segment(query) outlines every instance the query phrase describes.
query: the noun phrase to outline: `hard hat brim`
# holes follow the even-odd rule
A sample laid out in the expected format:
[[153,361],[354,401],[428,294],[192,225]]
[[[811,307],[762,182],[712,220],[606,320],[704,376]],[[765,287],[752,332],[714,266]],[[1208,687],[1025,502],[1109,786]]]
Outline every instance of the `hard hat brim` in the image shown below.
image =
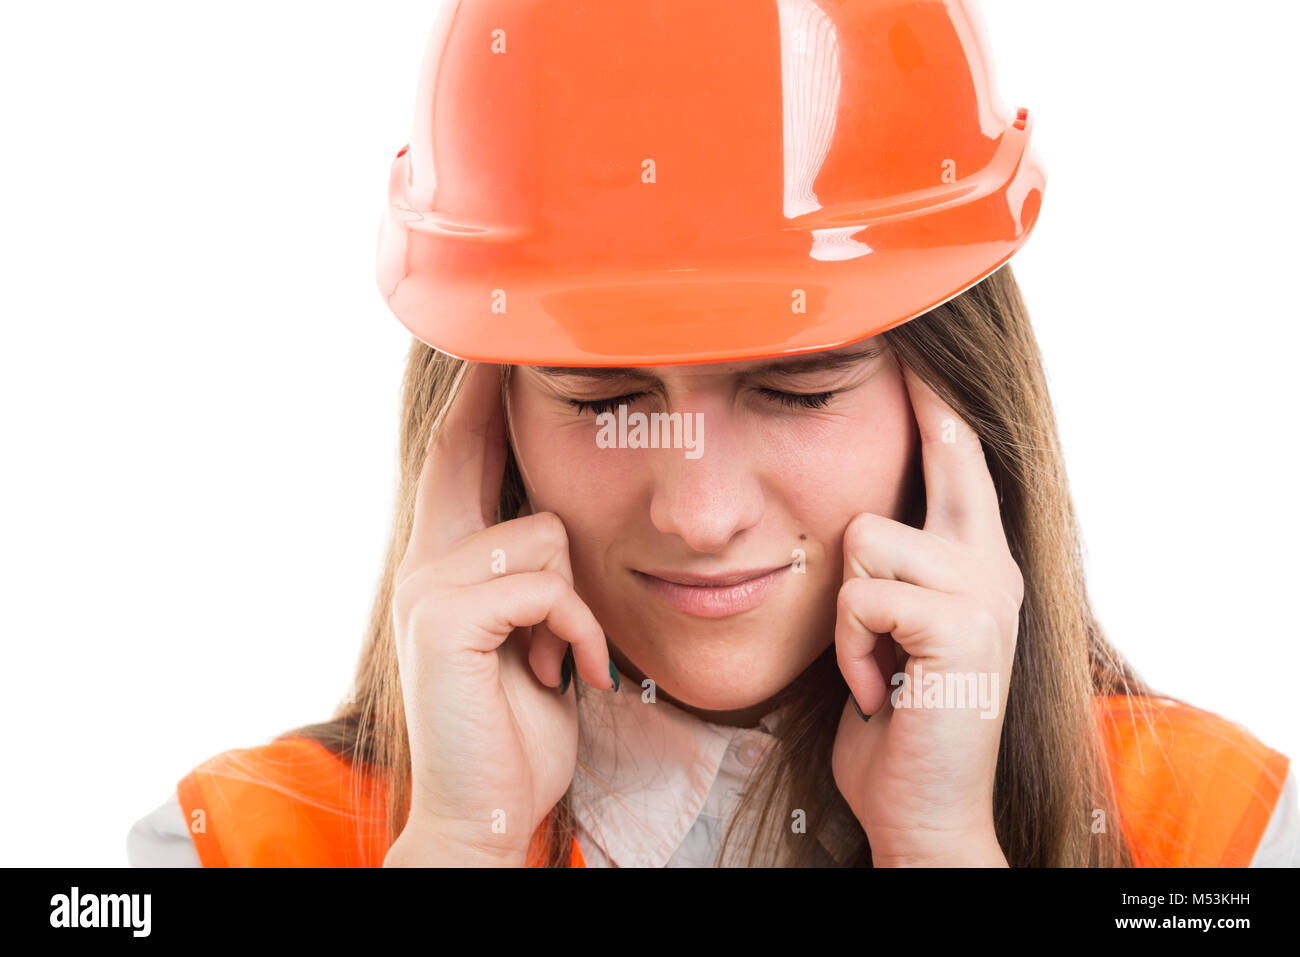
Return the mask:
[[[748,360],[832,349],[875,336],[935,308],[992,274],[1024,244],[1037,221],[1046,179],[1044,167],[1028,143],[1029,124],[1023,121],[1009,129],[998,155],[980,174],[926,196],[871,210],[820,209],[792,220],[780,233],[748,238],[691,269],[523,269],[508,260],[513,238],[446,222],[391,203],[381,226],[378,281],[390,309],[416,338],[443,352],[467,360],[507,364],[571,366],[645,366]],[[398,155],[392,179],[403,179]],[[497,261],[482,255],[485,250],[503,253]]]

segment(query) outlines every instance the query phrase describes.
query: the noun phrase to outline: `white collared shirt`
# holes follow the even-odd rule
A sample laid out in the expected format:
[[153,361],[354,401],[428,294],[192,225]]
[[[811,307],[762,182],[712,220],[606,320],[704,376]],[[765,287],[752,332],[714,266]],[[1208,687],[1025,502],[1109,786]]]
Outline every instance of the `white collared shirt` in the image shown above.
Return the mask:
[[[754,729],[709,723],[645,691],[622,676],[619,692],[594,689],[584,684],[579,700],[580,737],[577,767],[570,791],[571,806],[578,825],[577,840],[589,867],[717,867],[722,838],[748,778],[772,744],[781,713],[769,713]],[[811,839],[817,840],[812,862],[815,867],[848,863],[843,850],[852,846],[853,821],[850,816],[830,819],[813,839],[813,822],[805,822]],[[743,841],[732,841],[725,866],[744,865]]]
[[[753,729],[708,723],[660,698],[651,702],[640,687],[623,675],[619,692],[594,689],[584,683],[579,696],[579,758],[570,792],[579,845],[588,867],[717,867],[722,836],[747,779],[775,738],[772,733],[781,713],[770,713]],[[176,793],[133,826],[126,841],[130,866],[200,866]],[[1300,799],[1293,769],[1250,866],[1300,866]],[[808,824],[809,837],[817,830],[812,865],[829,866],[844,862],[842,849],[853,844],[847,837],[857,822],[834,816],[819,830]],[[744,840],[732,842],[725,866],[742,865]]]

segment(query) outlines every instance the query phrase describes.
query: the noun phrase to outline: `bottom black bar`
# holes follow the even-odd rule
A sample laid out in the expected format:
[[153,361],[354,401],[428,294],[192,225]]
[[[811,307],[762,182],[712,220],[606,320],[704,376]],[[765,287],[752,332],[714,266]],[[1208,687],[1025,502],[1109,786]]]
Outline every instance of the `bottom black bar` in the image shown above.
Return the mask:
[[431,945],[462,929],[479,935],[478,946],[490,947],[509,934],[539,938],[579,935],[608,946],[644,934],[650,944],[693,943],[712,931],[725,943],[780,928],[848,933],[864,946],[957,938],[1039,939],[1045,923],[1063,940],[1136,937],[1152,941],[1198,935],[1228,944],[1258,930],[1294,937],[1294,870],[749,870],[574,871],[322,870],[8,869],[10,891],[4,895],[4,927],[10,931],[97,940],[232,942],[266,941],[377,944],[387,933],[427,936]]

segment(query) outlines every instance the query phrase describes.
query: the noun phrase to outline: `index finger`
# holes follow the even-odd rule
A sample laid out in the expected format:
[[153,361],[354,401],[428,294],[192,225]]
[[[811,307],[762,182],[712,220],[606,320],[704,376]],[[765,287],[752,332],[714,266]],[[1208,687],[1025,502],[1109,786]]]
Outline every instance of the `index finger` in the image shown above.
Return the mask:
[[506,438],[502,405],[500,369],[497,365],[465,361],[450,406],[440,423],[435,423],[416,493],[414,523],[407,552],[428,560],[446,551],[452,545],[494,523],[506,461]]
[[927,511],[924,528],[963,542],[986,541],[991,537],[1004,538],[997,494],[978,435],[946,402],[900,359],[900,363],[920,434]]

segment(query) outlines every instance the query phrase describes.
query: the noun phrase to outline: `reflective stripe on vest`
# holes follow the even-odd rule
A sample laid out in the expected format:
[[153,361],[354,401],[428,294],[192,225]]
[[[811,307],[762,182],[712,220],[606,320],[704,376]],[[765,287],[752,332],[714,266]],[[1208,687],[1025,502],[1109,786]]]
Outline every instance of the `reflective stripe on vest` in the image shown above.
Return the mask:
[[[1227,719],[1168,699],[1096,698],[1094,704],[1116,790],[1122,829],[1139,867],[1236,867],[1249,865],[1285,783],[1290,760]],[[207,867],[379,867],[387,852],[384,802],[371,794],[372,775],[354,769],[319,743],[305,738],[285,738],[257,747],[229,750],[202,763],[178,782],[177,792],[201,863]],[[528,854],[528,866],[541,866],[540,827]],[[585,866],[576,838],[571,849],[570,866]],[[1092,826],[1115,826],[1097,816]]]

